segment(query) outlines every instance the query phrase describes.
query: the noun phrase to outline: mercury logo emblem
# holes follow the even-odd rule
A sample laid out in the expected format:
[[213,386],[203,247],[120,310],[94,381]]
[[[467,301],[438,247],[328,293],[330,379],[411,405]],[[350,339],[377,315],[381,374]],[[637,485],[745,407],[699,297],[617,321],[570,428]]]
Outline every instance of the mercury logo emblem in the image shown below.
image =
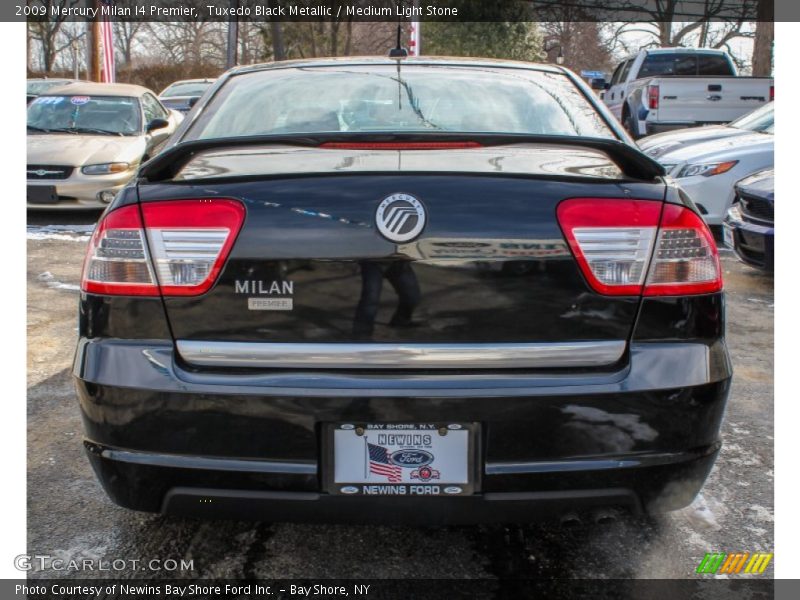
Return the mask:
[[381,234],[390,241],[401,243],[413,240],[422,232],[426,223],[426,215],[424,207],[418,199],[411,195],[403,193],[395,193],[385,198],[379,205],[376,212],[376,224]]

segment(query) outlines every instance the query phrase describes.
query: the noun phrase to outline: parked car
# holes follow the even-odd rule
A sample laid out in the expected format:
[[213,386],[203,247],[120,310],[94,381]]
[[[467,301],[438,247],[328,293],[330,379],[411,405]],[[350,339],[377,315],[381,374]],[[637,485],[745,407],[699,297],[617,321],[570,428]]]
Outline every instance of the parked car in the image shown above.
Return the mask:
[[723,223],[724,241],[725,245],[733,250],[741,260],[749,265],[771,272],[774,268],[774,171],[769,169],[744,179],[736,185],[736,198]]
[[194,104],[217,79],[197,79],[178,81],[171,84],[160,93],[159,98],[163,105],[172,109],[178,110],[184,113],[188,112]]
[[707,142],[681,147],[661,155],[658,159],[680,186],[694,201],[707,223],[718,229],[735,197],[734,185],[743,178],[765,169],[772,168],[774,161],[774,137],[771,129],[763,132],[723,138]]
[[621,62],[612,76],[604,100],[629,133],[635,138],[664,131],[698,125],[727,123],[774,99],[774,81],[770,77],[740,77],[731,58],[725,51],[693,48],[661,48],[640,51]]
[[667,152],[695,144],[726,138],[738,136],[745,136],[753,132],[774,133],[774,102],[769,103],[726,125],[707,126],[683,129],[649,136],[638,141],[639,147],[648,155],[657,159]]
[[139,86],[119,84],[80,83],[50,89],[32,102],[27,112],[27,205],[29,209],[90,209],[105,208],[117,193],[133,176],[141,162],[154,155],[166,141],[183,118],[181,114],[164,108],[151,91]]
[[89,459],[112,501],[136,510],[242,519],[444,523],[531,520],[575,510],[663,511],[688,505],[701,486],[720,448],[719,430],[732,377],[725,343],[722,280],[714,239],[696,209],[656,162],[641,153],[585,83],[562,67],[490,60],[346,58],[283,62],[232,69],[201,99],[162,152],[142,167],[138,178],[117,195],[92,234],[81,284],[79,338],[74,367]]
[[26,90],[27,92],[27,104],[29,104],[37,97],[50,89],[66,85],[77,82],[79,80],[66,79],[32,78],[27,80]]

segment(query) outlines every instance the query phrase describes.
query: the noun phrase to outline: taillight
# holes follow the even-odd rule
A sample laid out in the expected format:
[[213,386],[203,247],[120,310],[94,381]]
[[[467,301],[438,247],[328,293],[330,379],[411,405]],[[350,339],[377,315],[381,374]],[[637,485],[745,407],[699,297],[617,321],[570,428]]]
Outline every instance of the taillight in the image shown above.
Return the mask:
[[658,85],[650,85],[648,88],[648,103],[649,109],[654,110],[659,108],[659,97],[660,89]]
[[82,279],[82,289],[87,292],[110,295],[196,295],[204,293],[215,283],[244,220],[245,210],[240,202],[227,199],[200,199],[157,202],[126,206],[108,213],[97,226],[90,241]]
[[660,202],[640,200],[576,198],[561,202],[557,209],[558,220],[575,257],[590,286],[599,293],[610,295],[637,295],[641,293],[654,240],[656,235],[661,206]]
[[723,285],[717,247],[710,230],[701,217],[688,209],[677,205],[665,204],[661,219],[657,241],[644,290],[644,296],[684,295],[706,293],[720,291]]
[[578,198],[562,201],[557,208],[558,221],[583,274],[592,289],[604,295],[678,295],[714,292],[723,288],[716,247],[709,229],[700,217],[688,209],[673,205],[663,205],[656,201],[621,199]]
[[154,296],[159,294],[147,250],[139,207],[135,205],[129,205],[110,212],[97,224],[91,238],[83,270],[81,287],[84,291],[101,294],[137,295]]
[[775,94],[775,90],[774,85],[771,85],[769,91],[769,99],[770,101],[774,101]]

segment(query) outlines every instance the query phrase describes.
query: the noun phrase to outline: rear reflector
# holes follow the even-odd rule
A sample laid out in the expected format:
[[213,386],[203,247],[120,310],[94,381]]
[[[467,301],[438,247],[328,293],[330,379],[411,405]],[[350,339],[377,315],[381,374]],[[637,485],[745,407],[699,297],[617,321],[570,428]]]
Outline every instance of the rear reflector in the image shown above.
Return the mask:
[[243,205],[237,201],[226,199],[203,199],[144,203],[141,208],[137,205],[122,207],[107,214],[97,226],[90,242],[82,280],[82,289],[87,292],[112,295],[196,295],[204,293],[215,283],[244,220],[245,212]]
[[563,201],[557,208],[558,221],[582,272],[591,288],[604,295],[678,295],[714,292],[723,288],[716,246],[711,234],[703,220],[689,209],[673,205],[663,205],[657,201],[591,198],[577,198]]
[[327,142],[320,145],[320,148],[327,149],[381,150],[432,150],[455,149],[466,149],[483,147],[480,143],[472,141],[452,142],[439,141],[441,142],[430,141],[428,142]]

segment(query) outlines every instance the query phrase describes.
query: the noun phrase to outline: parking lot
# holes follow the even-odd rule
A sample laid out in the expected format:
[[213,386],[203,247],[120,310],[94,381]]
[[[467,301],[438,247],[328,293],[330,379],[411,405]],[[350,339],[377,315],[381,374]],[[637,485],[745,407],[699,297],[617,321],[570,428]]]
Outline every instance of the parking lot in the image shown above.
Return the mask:
[[[705,552],[773,551],[773,279],[739,263],[729,251],[722,252],[727,300],[727,338],[735,370],[733,389],[723,430],[724,449],[702,493],[688,509],[650,519],[623,519],[609,524],[566,527],[558,522],[516,527],[497,526],[432,528],[332,526],[182,520],[128,511],[112,504],[99,486],[84,455],[81,442],[82,428],[70,372],[77,332],[76,315],[81,263],[95,214],[30,213],[28,231],[28,554],[67,559],[192,559],[194,568],[183,572],[129,569],[112,573],[117,577],[266,578],[468,578],[519,577],[675,578],[692,577]],[[108,571],[56,572],[44,569],[30,576],[108,577]]]

